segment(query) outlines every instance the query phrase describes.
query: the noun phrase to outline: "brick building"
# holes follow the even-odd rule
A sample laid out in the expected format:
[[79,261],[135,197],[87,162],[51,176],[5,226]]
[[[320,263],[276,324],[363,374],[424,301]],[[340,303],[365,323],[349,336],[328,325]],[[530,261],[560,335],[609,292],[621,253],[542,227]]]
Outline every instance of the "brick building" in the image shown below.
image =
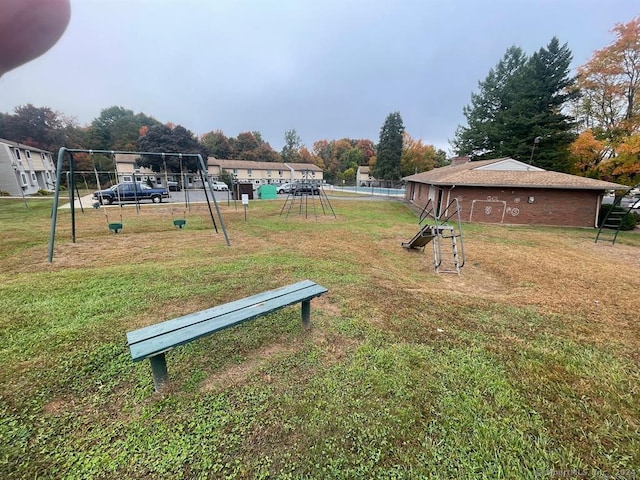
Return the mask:
[[472,162],[466,157],[459,157],[452,160],[451,165],[406,177],[406,199],[422,209],[430,199],[438,212],[444,209],[455,199],[459,200],[462,221],[485,223],[587,227],[596,227],[603,195],[610,190],[628,190],[628,186],[562,173],[549,171],[509,158],[504,158]]

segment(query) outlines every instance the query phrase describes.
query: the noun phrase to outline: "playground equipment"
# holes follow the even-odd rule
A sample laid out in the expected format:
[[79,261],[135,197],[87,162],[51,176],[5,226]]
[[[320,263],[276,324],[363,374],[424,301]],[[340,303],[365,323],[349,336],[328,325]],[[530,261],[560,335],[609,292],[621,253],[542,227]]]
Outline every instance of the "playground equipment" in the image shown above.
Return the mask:
[[[437,211],[431,199],[427,202],[420,215],[419,225],[423,225],[416,235],[410,240],[401,244],[406,249],[424,249],[428,243],[432,243],[434,268],[437,273],[459,273],[465,262],[464,244],[462,234],[459,202],[455,197],[446,207]],[[443,249],[446,245],[450,245],[450,255],[444,256]],[[447,223],[454,217],[456,217],[455,226]]]
[[[108,228],[116,234],[123,228],[122,208],[119,208],[120,216],[120,222],[110,222],[108,214],[107,209],[103,209],[105,214],[105,218],[107,223]],[[98,191],[102,191],[99,175],[96,167],[94,154],[91,151],[90,156],[92,160],[92,164],[98,190]],[[118,189],[118,203],[120,207],[122,207],[120,199],[120,192]],[[97,208],[101,202],[101,199],[97,200],[98,204],[96,207]],[[74,182],[71,179],[70,182]]]
[[308,219],[310,206],[317,222],[318,214],[318,207],[315,202],[317,196],[319,205],[322,210],[323,215],[331,214],[336,219],[336,215],[323,188],[312,183],[309,179],[309,171],[305,169],[302,173],[302,180],[293,184],[288,192],[287,197],[280,213],[281,217],[286,210],[285,218],[288,218],[289,214],[297,210],[298,214],[304,214]]
[[[609,241],[614,245],[620,230],[622,226],[623,220],[629,213],[636,203],[632,201],[628,205],[624,206],[622,205],[622,201],[630,192],[625,192],[624,194],[615,196],[614,201],[610,208],[607,212],[598,229],[594,242],[597,244],[598,240]],[[629,191],[633,191],[640,188],[640,184],[638,184]]]
[[[87,153],[91,155],[95,153],[110,154],[114,156],[118,154],[153,155],[172,156],[187,157],[196,157],[198,161],[198,169],[203,182],[208,207],[214,230],[218,233],[216,221],[208,198],[212,198],[220,224],[222,228],[227,246],[231,246],[217,202],[213,193],[213,187],[209,178],[205,162],[200,154],[165,152],[143,152],[108,150],[76,149],[69,149],[65,147],[61,147],[58,153],[57,170],[57,175],[52,213],[52,219],[48,253],[48,261],[52,264],[55,233],[62,175],[63,160],[67,154],[69,158],[69,183],[68,188],[71,213],[71,230],[72,242],[76,244],[75,212],[74,191],[76,190],[74,177],[75,163],[73,153]],[[107,222],[110,229],[116,233],[122,228],[122,222],[110,222],[107,215]],[[182,227],[187,221],[183,219]],[[94,170],[97,176],[94,162]],[[207,190],[211,193],[209,197]],[[174,223],[175,226],[182,228]]]

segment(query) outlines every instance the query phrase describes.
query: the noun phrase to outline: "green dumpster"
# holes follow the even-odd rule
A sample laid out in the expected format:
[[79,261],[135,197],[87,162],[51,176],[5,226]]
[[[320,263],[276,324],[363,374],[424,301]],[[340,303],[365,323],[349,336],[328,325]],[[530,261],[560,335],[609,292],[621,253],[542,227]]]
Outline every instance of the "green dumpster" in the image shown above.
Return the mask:
[[276,186],[274,185],[264,184],[266,185],[261,185],[258,189],[258,197],[261,199],[276,199],[277,197],[277,193]]

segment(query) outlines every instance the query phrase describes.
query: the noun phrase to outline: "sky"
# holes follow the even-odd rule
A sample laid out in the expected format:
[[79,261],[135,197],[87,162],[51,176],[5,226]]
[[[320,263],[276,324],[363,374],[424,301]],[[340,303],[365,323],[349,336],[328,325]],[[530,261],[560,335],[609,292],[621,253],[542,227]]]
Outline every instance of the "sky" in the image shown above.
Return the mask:
[[458,125],[466,125],[463,109],[478,86],[511,45],[520,46],[528,55],[546,46],[555,35],[572,50],[574,69],[588,61],[595,50],[605,47],[615,39],[611,31],[616,23],[626,23],[640,14],[639,0],[147,0],[71,0],[72,16],[65,34],[50,51],[0,78],[0,112],[12,113],[16,106],[28,104],[50,108],[87,125],[107,107],[119,106],[151,116],[164,123],[180,124],[198,135],[220,129],[229,137],[255,130],[278,151],[283,147],[285,132],[294,128],[309,150],[316,140],[369,139],[377,143],[383,123],[390,112],[400,112],[407,133],[452,155],[450,144]]

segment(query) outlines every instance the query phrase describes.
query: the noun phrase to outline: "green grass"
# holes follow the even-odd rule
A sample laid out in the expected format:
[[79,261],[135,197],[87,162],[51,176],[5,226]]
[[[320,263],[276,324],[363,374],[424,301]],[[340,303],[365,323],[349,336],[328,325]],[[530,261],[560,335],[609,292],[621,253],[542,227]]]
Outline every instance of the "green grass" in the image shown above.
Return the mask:
[[[465,225],[470,261],[460,276],[435,275],[428,252],[405,252],[398,244],[417,232],[416,217],[400,202],[333,201],[338,218],[280,217],[281,201],[251,203],[246,222],[242,211],[223,209],[232,247],[211,231],[205,214],[191,213],[185,230],[173,231],[166,212],[158,220],[148,208],[139,215],[124,211],[126,230],[117,236],[105,232],[103,212],[92,211],[78,216],[78,244],[69,243],[69,213],[60,212],[54,263],[46,263],[51,201],[0,201],[0,359],[0,477],[8,479],[41,478],[88,479],[260,478],[435,479],[636,478],[640,475],[640,386],[637,324],[629,315],[637,301],[640,266],[616,255],[618,251],[639,255],[640,241],[631,233],[621,234],[621,248],[592,246],[593,230]],[[329,288],[329,294],[312,303],[312,330],[301,329],[299,308],[289,308],[167,352],[170,383],[162,393],[154,393],[148,362],[132,363],[124,335],[129,330],[306,278]],[[536,265],[554,258],[578,258],[597,266],[599,274],[571,284],[584,298],[584,307],[573,303],[568,291],[543,290],[554,277],[570,282],[581,274],[581,262],[556,263],[552,273]],[[617,272],[621,295],[607,273]],[[505,259],[524,265],[511,270]]]

